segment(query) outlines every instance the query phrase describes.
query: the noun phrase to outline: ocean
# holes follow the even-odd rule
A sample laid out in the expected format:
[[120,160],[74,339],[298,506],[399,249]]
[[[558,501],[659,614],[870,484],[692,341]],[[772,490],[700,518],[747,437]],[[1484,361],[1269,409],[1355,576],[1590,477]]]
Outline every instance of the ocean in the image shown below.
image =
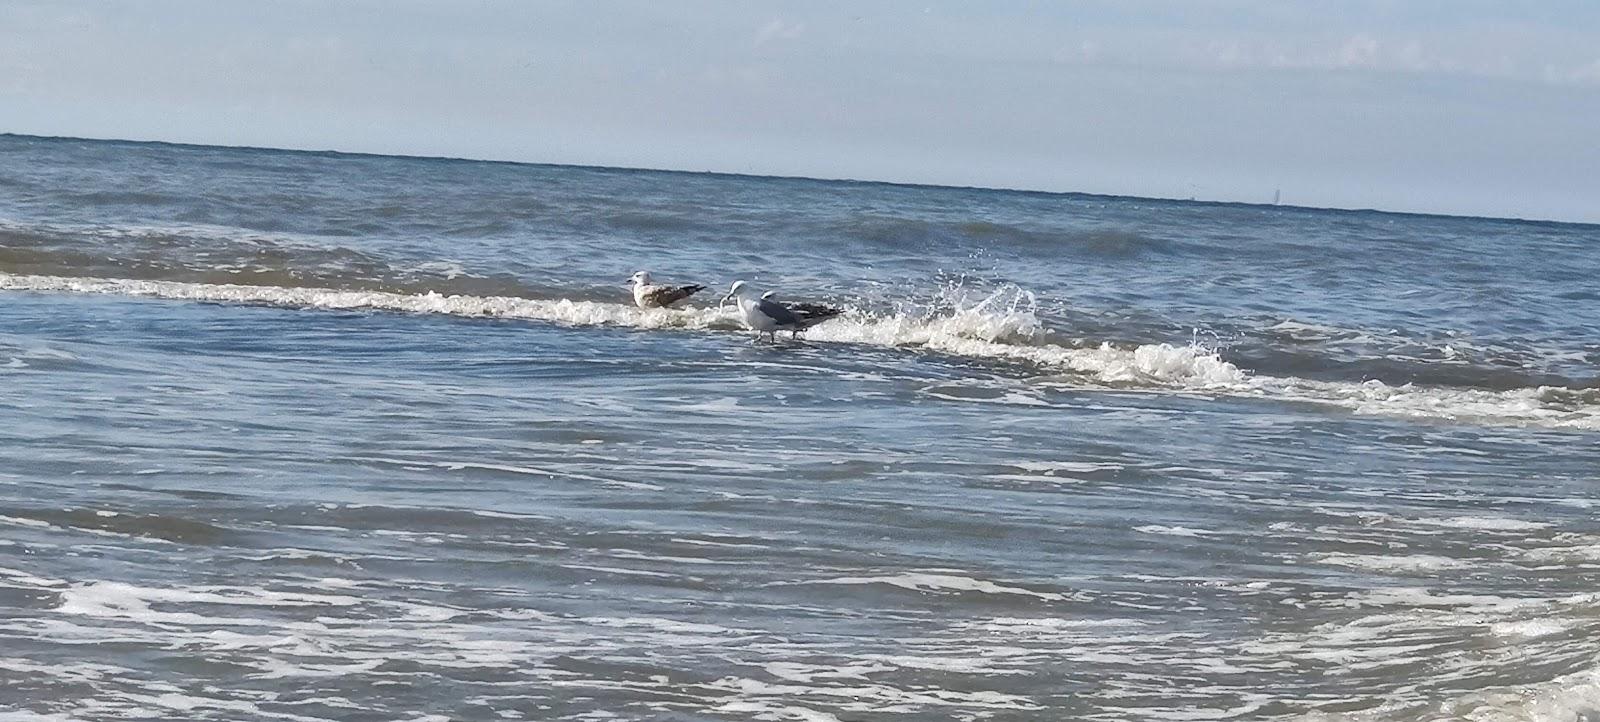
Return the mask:
[[[1459,720],[1581,720],[1600,711],[1600,226],[785,178],[0,136],[0,720]],[[719,299],[733,281],[846,310],[797,341],[758,345]],[[639,269],[661,281],[709,285],[680,309],[635,309],[624,282]]]

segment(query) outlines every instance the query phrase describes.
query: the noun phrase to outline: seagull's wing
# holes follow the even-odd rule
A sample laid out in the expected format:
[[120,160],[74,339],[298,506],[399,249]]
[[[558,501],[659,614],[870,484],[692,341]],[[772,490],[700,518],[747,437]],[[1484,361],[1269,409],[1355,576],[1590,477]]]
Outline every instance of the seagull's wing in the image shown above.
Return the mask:
[[784,305],[768,299],[762,299],[757,301],[757,309],[763,314],[773,319],[778,326],[798,326],[802,321]]
[[666,286],[662,285],[645,292],[644,296],[650,304],[658,306],[665,307],[690,296],[704,289],[704,285]]
[[844,311],[838,308],[816,303],[790,303],[787,308],[798,318],[798,323],[803,327],[808,327],[839,315]]

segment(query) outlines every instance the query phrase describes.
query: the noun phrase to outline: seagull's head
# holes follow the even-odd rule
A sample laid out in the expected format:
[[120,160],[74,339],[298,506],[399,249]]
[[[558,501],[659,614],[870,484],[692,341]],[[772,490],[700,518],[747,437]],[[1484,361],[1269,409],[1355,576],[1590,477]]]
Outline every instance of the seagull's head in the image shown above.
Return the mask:
[[648,271],[638,271],[628,279],[628,285],[631,287],[650,284],[650,275]]
[[719,302],[719,307],[728,301],[737,298],[746,284],[743,280],[733,282],[729,291]]

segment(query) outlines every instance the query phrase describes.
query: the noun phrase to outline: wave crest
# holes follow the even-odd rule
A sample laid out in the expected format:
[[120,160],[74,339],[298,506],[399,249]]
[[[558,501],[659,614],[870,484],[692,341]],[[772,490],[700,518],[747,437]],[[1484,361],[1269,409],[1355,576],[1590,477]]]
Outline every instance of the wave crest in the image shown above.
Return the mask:
[[[1105,343],[1083,347],[1064,346],[1035,315],[1030,294],[1008,287],[970,303],[958,300],[938,313],[873,315],[855,308],[839,319],[809,331],[813,340],[891,348],[908,348],[973,359],[1024,363],[1077,384],[1203,391],[1216,394],[1338,406],[1363,414],[1600,430],[1600,404],[1593,391],[1546,387],[1496,390],[1387,385],[1377,381],[1357,383],[1255,375],[1222,358],[1216,351],[1200,345],[1146,344],[1127,348]],[[675,309],[640,309],[628,304],[600,301],[377,291],[8,274],[0,272],[0,290],[89,293],[324,309],[365,309],[462,316],[524,319],[570,326],[622,326],[647,329],[740,330],[731,310],[710,307]]]

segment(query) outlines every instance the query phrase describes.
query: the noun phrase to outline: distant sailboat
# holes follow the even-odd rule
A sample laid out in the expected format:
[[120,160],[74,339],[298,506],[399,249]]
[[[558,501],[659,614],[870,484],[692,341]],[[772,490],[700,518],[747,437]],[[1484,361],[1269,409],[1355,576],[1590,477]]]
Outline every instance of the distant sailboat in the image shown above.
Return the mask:
[[1281,188],[1275,188],[1274,194],[1272,202],[1273,205],[1279,205],[1281,198]]

